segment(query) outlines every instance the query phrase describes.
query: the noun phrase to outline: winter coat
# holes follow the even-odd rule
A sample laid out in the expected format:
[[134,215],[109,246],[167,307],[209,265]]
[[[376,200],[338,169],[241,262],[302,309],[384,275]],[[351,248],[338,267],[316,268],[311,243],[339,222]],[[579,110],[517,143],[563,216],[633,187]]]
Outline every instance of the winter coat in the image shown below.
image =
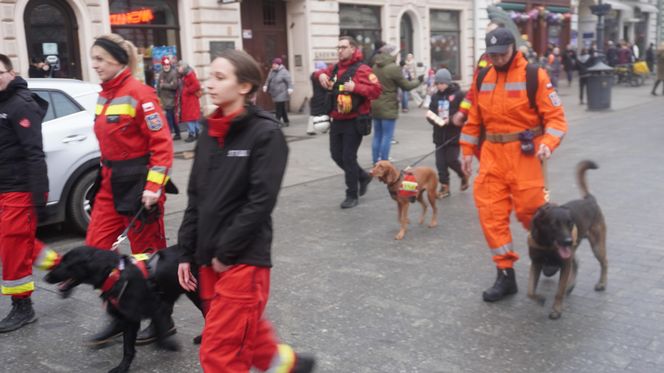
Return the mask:
[[190,122],[199,120],[201,111],[198,94],[201,88],[199,81],[194,70],[190,68],[187,68],[184,73],[182,79],[182,85],[179,94],[180,111],[178,117],[178,123]]
[[173,109],[175,106],[178,84],[178,76],[177,72],[175,68],[171,68],[168,72],[164,71],[161,72],[159,78],[159,82],[157,86],[158,95],[163,109]]
[[664,80],[664,49],[659,49],[657,52],[657,58],[656,62],[657,66],[657,79],[660,80]]
[[42,121],[49,104],[27,88],[27,82],[19,76],[9,83],[6,89],[0,92],[0,193],[11,192],[31,192],[34,205],[41,208],[46,205],[45,195],[49,190],[46,165],[42,142]]
[[416,79],[409,81],[403,75],[400,68],[395,62],[395,57],[385,54],[378,54],[376,57],[376,63],[373,67],[373,70],[383,88],[379,97],[371,103],[372,117],[380,119],[396,119],[398,116],[399,108],[397,92],[398,88],[409,91],[419,86],[422,83]]
[[[449,101],[449,121],[447,125],[441,127],[429,120],[428,121],[433,127],[433,141],[436,145],[440,145],[455,136],[459,136],[461,132],[461,128],[451,123],[451,120],[458,110],[465,95],[456,83],[452,83],[442,92],[435,92],[431,99],[429,110],[440,116],[441,113],[438,112],[439,101],[444,100]],[[450,146],[458,145],[458,141],[453,141]]]
[[322,87],[319,81],[316,77],[314,72],[311,76],[311,81],[313,93],[310,102],[310,115],[313,116],[328,115],[329,111],[330,103],[327,102],[330,97],[327,90]]
[[225,265],[245,264],[263,267],[271,267],[271,248],[273,233],[271,214],[276,204],[287,161],[288,148],[278,123],[272,115],[254,106],[248,106],[246,115],[234,118],[222,145],[214,138],[209,136],[207,120],[202,125],[203,130],[197,144],[188,187],[188,204],[179,230],[178,243],[184,252],[179,262],[196,263],[200,265],[210,265],[212,258],[216,257]]
[[276,70],[271,69],[266,80],[265,85],[269,94],[274,102],[285,102],[289,100],[289,95],[288,90],[293,89],[293,85],[290,72],[282,65]]

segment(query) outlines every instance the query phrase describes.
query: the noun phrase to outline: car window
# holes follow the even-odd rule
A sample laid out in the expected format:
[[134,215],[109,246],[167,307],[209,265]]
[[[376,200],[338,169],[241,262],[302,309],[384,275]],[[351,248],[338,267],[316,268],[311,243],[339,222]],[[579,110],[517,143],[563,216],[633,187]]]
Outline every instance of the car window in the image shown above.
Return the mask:
[[40,96],[40,97],[48,102],[48,109],[46,114],[43,120],[44,122],[49,121],[55,118],[54,110],[53,108],[54,106],[51,100],[50,95],[48,91],[33,90],[33,92],[34,92]]
[[60,92],[54,91],[50,92],[56,118],[64,117],[65,116],[81,111],[81,110],[71,99]]

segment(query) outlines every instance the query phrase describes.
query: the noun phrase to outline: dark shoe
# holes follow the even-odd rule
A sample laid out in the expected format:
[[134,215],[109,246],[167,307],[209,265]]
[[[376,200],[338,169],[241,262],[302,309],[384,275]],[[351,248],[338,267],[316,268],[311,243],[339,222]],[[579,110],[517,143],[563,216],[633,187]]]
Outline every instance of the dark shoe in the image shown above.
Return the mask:
[[194,345],[200,345],[202,341],[202,335],[197,335],[199,336],[194,337],[192,341]]
[[[136,345],[141,346],[150,344],[156,341],[157,337],[155,327],[151,321],[148,326],[139,332],[136,339]],[[172,318],[170,318],[168,327],[163,337],[167,337],[176,334],[176,329]]]
[[364,180],[360,180],[359,185],[359,196],[362,196],[366,194],[368,187],[369,183],[372,181],[372,177],[368,176]]
[[11,332],[37,320],[30,298],[12,298],[12,308],[6,317],[0,321],[0,333]]
[[292,373],[310,373],[314,371],[315,363],[315,359],[313,356],[302,354],[296,354],[296,360],[295,365],[293,368]]
[[106,346],[112,342],[116,338],[122,336],[124,331],[122,323],[115,319],[112,319],[110,323],[100,332],[94,335],[88,342],[90,347],[100,348]]
[[307,133],[306,131],[307,135],[314,136],[316,135],[316,132],[307,131]]
[[358,198],[348,197],[341,203],[340,207],[343,209],[346,209],[354,207],[358,205]]
[[194,135],[190,135],[184,140],[186,144],[187,143],[190,143],[196,141],[196,136]]
[[450,194],[450,193],[448,184],[441,184],[440,189],[437,195],[438,198],[441,199],[445,198],[451,195]]
[[505,296],[516,293],[518,291],[516,282],[514,269],[510,268],[506,269],[498,269],[496,281],[492,287],[483,292],[483,300],[486,302],[494,302],[503,299]]
[[656,92],[652,91],[651,94],[651,95],[656,96],[657,96]]
[[469,187],[469,176],[465,175],[464,175],[461,180],[460,191],[464,191],[468,189]]
[[289,122],[284,122],[283,125],[285,127],[289,127]]
[[551,264],[545,263],[542,268],[542,274],[546,277],[551,277],[555,275],[558,271],[560,267],[561,266],[559,266],[555,264]]

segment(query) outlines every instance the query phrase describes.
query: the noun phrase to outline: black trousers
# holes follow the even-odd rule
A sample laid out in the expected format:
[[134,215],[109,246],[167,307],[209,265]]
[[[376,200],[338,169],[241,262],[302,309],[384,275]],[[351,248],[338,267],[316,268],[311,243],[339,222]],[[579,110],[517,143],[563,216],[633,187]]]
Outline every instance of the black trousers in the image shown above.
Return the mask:
[[581,77],[579,80],[579,97],[581,102],[583,102],[584,98],[584,93],[587,86],[587,77]]
[[[448,168],[452,169],[460,178],[464,177],[461,163],[459,159],[460,151],[460,146],[458,144],[450,144],[436,150],[435,154],[436,166],[440,183],[449,185],[449,175]],[[440,144],[436,144],[437,148]]]
[[330,129],[330,151],[333,161],[345,172],[346,194],[347,197],[358,198],[359,180],[365,180],[370,177],[359,165],[357,159],[357,153],[363,137],[358,131],[357,126],[354,120],[346,121],[332,121]]
[[285,124],[289,124],[289,120],[287,112],[286,105],[287,102],[283,101],[285,102],[275,102],[275,111],[276,109],[275,115],[277,120],[281,121]]
[[[653,93],[656,93],[656,90],[660,82],[662,82],[664,82],[664,80],[658,79],[655,83],[652,90]],[[663,83],[662,92],[663,96],[664,94],[664,83]]]

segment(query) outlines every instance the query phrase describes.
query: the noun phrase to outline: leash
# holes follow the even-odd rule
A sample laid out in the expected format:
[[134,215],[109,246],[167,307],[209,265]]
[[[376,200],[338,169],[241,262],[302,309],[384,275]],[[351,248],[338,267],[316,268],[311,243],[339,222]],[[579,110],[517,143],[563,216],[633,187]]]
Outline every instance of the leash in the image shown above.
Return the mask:
[[550,193],[548,177],[548,160],[544,158],[541,162],[542,171],[544,182],[544,193],[545,201],[548,202],[550,201]]
[[118,251],[118,247],[123,241],[127,239],[127,236],[130,229],[134,224],[137,219],[144,210],[146,205],[142,204],[141,203],[141,207],[137,213],[135,214],[130,222],[123,232],[118,236],[116,240],[111,247],[111,251]]
[[439,146],[434,149],[433,151],[426,154],[419,159],[413,163],[407,166],[405,169],[408,169],[413,167],[440,149],[441,149],[453,141],[458,140],[459,136],[460,135],[457,135],[449,139]]

